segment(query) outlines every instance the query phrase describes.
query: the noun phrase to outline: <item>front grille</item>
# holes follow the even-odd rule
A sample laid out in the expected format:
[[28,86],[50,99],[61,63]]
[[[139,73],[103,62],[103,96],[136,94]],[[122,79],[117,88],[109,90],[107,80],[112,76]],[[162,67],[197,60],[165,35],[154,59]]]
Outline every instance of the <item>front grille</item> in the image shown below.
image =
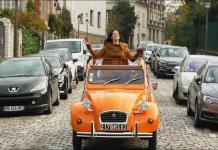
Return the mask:
[[101,122],[126,122],[127,118],[127,114],[125,112],[113,111],[109,111],[111,112],[107,112],[101,113],[101,117],[100,115],[101,119]]

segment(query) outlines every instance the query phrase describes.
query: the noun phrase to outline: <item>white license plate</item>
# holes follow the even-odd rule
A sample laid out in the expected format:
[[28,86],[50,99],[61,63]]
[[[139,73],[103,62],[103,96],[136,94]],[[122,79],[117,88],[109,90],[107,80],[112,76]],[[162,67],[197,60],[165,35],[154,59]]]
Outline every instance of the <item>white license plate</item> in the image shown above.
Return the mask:
[[127,124],[125,123],[105,123],[101,124],[101,129],[107,131],[126,131],[127,129]]
[[24,110],[24,106],[4,106],[3,109],[3,111],[23,111]]

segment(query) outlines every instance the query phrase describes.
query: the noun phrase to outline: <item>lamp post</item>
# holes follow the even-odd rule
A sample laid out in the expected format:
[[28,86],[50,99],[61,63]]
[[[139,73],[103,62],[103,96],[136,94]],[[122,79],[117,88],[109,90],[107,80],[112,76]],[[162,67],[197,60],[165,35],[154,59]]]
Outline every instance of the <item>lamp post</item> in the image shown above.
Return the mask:
[[205,25],[205,51],[207,51],[208,45],[207,47],[208,43],[208,10],[210,7],[212,0],[204,0],[204,5],[207,10],[206,10]]
[[86,33],[86,38],[88,42],[88,27],[89,21],[90,20],[86,19],[86,30],[87,28]]
[[136,25],[138,25],[138,45],[139,47],[140,39],[140,29],[141,23],[140,22]]
[[80,13],[77,17],[78,23],[78,39],[80,35],[79,31],[80,32],[79,28],[81,21],[81,15]]
[[58,40],[60,37],[61,28],[60,25],[60,19],[61,11],[62,11],[60,6],[58,2],[57,4],[56,11],[58,18]]

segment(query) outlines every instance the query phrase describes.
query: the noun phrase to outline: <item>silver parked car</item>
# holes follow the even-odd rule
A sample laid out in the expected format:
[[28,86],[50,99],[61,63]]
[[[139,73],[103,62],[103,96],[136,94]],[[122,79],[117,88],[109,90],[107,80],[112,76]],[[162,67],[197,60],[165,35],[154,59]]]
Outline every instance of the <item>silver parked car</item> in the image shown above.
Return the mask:
[[188,97],[188,88],[193,79],[193,78],[197,73],[198,69],[209,59],[213,59],[218,57],[215,56],[199,55],[189,55],[183,60],[180,66],[176,67],[176,73],[174,74],[173,89],[173,96],[177,104],[180,104],[181,101],[187,101]]
[[202,65],[198,71],[196,77],[195,75],[191,84],[190,83],[189,91],[189,95],[187,103],[187,115],[191,116],[194,115],[194,126],[197,127],[201,127],[203,126],[205,122],[211,122],[218,123],[218,60],[217,58],[215,59],[210,59],[206,64]]

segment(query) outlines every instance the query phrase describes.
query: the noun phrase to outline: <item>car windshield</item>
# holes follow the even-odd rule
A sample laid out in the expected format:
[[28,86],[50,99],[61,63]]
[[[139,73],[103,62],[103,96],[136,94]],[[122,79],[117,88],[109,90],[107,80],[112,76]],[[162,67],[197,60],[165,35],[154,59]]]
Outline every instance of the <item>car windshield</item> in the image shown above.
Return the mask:
[[27,59],[17,59],[15,60],[6,60],[0,63],[0,77],[8,77],[25,76],[38,76],[45,75],[45,72],[44,67],[41,60],[37,59],[31,59],[33,60]]
[[163,50],[161,52],[161,56],[164,57],[183,57],[183,58],[188,55],[188,52],[186,48],[163,48]]
[[46,57],[46,58],[49,62],[53,68],[61,68],[61,64],[60,60],[56,57]]
[[90,70],[88,74],[88,79],[89,83],[96,84],[140,84],[144,83],[144,75],[142,70],[102,70],[92,69],[94,70]]
[[218,66],[212,66],[214,67],[209,67],[206,74],[206,78],[205,79],[206,83],[218,83]]
[[55,51],[51,51],[47,50],[49,51],[43,51],[39,53],[44,53],[55,54],[59,55],[62,59],[63,57],[64,62],[70,61],[70,57],[71,58],[68,52],[67,51],[59,50]]
[[207,59],[206,61],[206,57],[205,59],[197,58],[190,58],[187,62],[184,68],[184,72],[197,72],[200,67],[205,63],[206,63]]
[[53,42],[47,42],[46,44],[46,48],[47,50],[51,49],[60,48],[67,48],[69,49],[71,53],[77,53],[81,52],[81,41],[55,41]]

